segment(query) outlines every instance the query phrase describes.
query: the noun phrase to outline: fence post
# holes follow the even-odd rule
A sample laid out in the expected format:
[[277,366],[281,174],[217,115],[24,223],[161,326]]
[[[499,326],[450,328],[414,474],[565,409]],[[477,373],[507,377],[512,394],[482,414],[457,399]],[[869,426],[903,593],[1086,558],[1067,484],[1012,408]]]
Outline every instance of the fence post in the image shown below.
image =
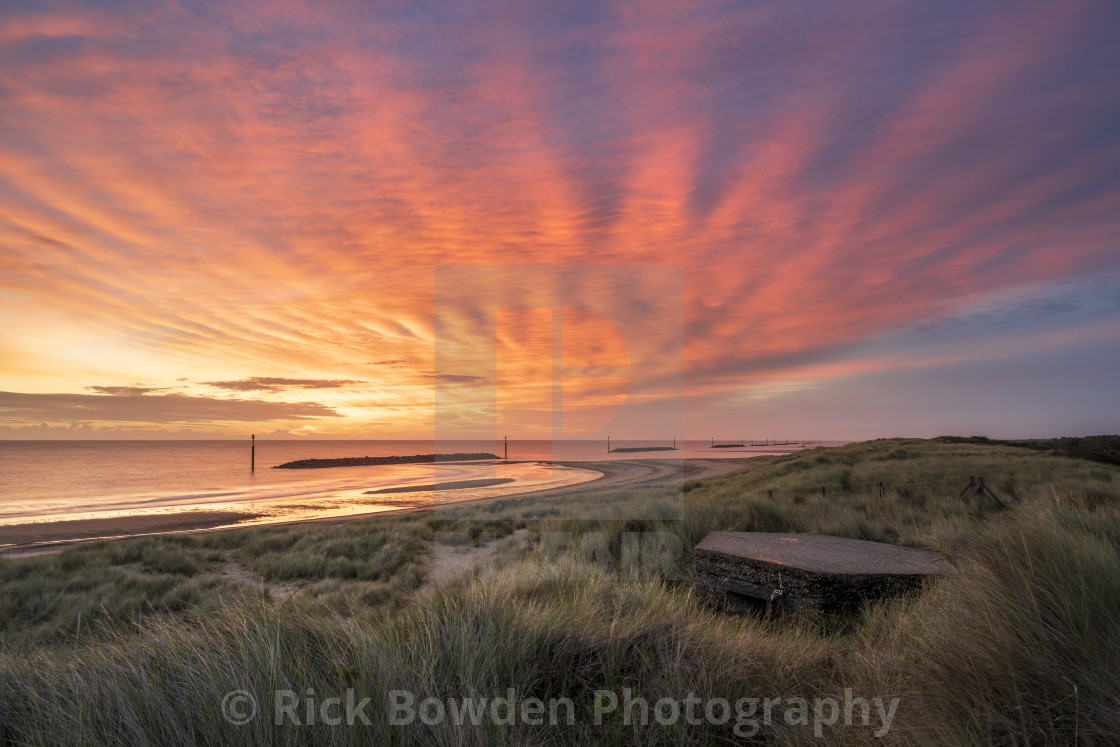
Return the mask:
[[884,486],[882,482],[880,482],[879,485],[879,490],[880,498],[883,499],[885,498],[885,490]]
[[983,495],[985,494],[991,498],[999,507],[1005,507],[1005,505],[1001,499],[984,483],[984,478],[980,476],[977,487],[977,491]]
[[821,488],[821,495],[822,499],[826,497],[826,489],[823,485]]

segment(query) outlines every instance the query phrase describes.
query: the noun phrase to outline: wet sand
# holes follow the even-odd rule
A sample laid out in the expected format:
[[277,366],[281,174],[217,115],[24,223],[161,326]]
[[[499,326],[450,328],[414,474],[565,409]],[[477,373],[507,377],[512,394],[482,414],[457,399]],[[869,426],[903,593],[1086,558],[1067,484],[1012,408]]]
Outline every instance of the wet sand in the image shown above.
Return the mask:
[[26,554],[20,551],[40,547],[59,546],[81,541],[158,533],[195,531],[225,527],[233,523],[258,518],[259,514],[224,511],[189,511],[172,514],[158,514],[92,519],[38,522],[25,524],[0,526],[0,545],[11,545],[6,548],[0,548],[0,553],[9,556]]
[[375,490],[364,491],[364,495],[373,495],[444,490],[485,487],[515,482],[514,478],[495,478],[490,479],[464,480],[386,488]]
[[[223,511],[191,511],[181,513],[131,516],[0,526],[0,552],[0,556],[17,557],[53,551],[73,543],[91,540],[173,532],[191,533],[239,528],[236,523],[258,518],[260,514]],[[553,497],[581,493],[611,491],[636,486],[702,478],[730,472],[749,466],[749,459],[722,459],[658,460],[660,459],[554,462],[555,465],[595,471],[602,475],[598,478],[555,488],[441,503],[440,508],[456,505],[481,504],[524,497]],[[310,518],[297,521],[257,524],[253,526],[281,526],[305,523],[340,523],[378,516],[391,516],[432,510],[432,506],[418,506],[335,517]]]
[[723,474],[750,466],[750,459],[717,458],[713,459],[688,459],[684,460],[656,459],[617,460],[596,462],[554,462],[559,465],[592,470],[602,473],[603,477],[586,482],[546,490],[521,493],[517,496],[551,497],[586,492],[590,489],[597,491],[612,491],[640,485],[663,483],[675,480],[691,480]]
[[479,498],[442,502],[435,506],[421,506],[337,517],[311,518],[285,524],[308,523],[339,523],[378,516],[405,514],[464,505],[483,505],[494,502],[525,497],[547,498],[591,492],[608,492],[641,485],[650,485],[675,481],[698,479],[733,472],[750,466],[749,459],[717,459],[665,460],[650,459],[646,460],[577,461],[554,461],[555,465],[599,472],[602,477],[559,487]]

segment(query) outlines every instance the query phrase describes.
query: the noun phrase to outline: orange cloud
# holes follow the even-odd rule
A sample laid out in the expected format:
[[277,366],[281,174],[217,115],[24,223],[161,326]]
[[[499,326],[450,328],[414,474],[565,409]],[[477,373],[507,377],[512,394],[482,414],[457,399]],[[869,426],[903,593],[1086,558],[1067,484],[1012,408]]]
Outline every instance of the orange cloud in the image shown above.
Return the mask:
[[[173,4],[116,10],[65,3],[0,11],[0,337],[4,387],[39,394],[79,390],[92,380],[117,388],[139,379],[158,387],[182,378],[250,387],[256,378],[348,383],[315,390],[315,400],[344,416],[323,421],[327,431],[414,434],[430,429],[438,375],[477,377],[442,381],[466,421],[495,407],[489,370],[468,370],[494,288],[479,288],[454,310],[443,305],[432,276],[449,264],[570,267],[558,306],[546,288],[520,287],[524,308],[596,309],[608,323],[649,315],[648,289],[627,283],[625,267],[676,267],[684,319],[650,319],[622,343],[575,312],[563,311],[563,366],[618,367],[640,360],[627,385],[564,380],[564,397],[587,424],[625,388],[632,402],[672,398],[682,364],[688,393],[733,399],[744,384],[768,386],[812,367],[819,383],[888,368],[895,356],[869,351],[858,361],[823,363],[830,356],[983,302],[1009,289],[1116,269],[1120,149],[1116,142],[1114,12],[1096,3],[1008,2],[992,7],[905,7],[887,3],[739,7],[698,2],[448,6],[422,11],[368,4],[265,2],[192,10]],[[552,343],[510,333],[500,339],[499,398],[526,422],[550,421]],[[436,341],[458,336],[457,367],[440,368]],[[684,324],[682,335],[660,335],[656,327]]]

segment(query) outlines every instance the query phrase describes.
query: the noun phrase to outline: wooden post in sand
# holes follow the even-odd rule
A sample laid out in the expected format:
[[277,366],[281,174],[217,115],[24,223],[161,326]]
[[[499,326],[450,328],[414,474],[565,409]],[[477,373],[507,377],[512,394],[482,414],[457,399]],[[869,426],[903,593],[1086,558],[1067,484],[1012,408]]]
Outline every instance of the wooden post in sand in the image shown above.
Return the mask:
[[255,434],[251,434],[251,472],[255,472]]
[[508,436],[504,436],[504,459],[508,460]]
[[609,455],[610,451],[610,439],[608,435],[607,440],[607,452]]

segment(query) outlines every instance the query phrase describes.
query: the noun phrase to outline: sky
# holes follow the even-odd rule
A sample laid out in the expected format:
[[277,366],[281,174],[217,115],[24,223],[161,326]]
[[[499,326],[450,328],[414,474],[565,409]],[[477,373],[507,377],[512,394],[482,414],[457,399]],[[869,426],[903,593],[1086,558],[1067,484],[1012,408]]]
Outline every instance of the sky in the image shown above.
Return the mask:
[[432,438],[865,438],[957,434],[1015,438],[1116,433],[1120,425],[1120,6],[1108,0],[946,2],[617,2],[101,1],[3,0],[0,11],[0,438]]

